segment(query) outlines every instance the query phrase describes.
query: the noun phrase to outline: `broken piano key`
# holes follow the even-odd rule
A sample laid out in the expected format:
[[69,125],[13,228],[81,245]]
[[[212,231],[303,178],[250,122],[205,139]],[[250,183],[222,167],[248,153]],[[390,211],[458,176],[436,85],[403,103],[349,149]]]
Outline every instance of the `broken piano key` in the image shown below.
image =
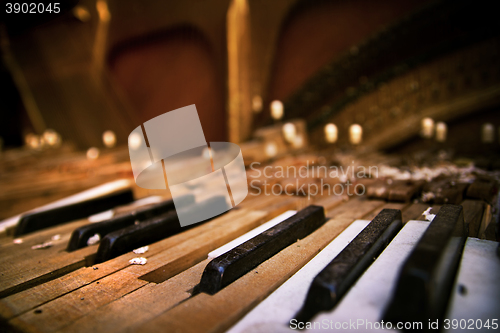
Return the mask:
[[402,267],[399,276],[392,299],[384,315],[384,321],[397,322],[423,322],[434,321],[443,317],[461,254],[467,235],[467,228],[464,222],[463,210],[460,205],[447,205],[442,206],[440,210]]
[[[108,233],[100,242],[94,263],[97,264],[108,260],[142,246],[150,244],[187,229],[186,227],[181,227],[176,210],[173,210],[156,217],[124,228],[119,230]],[[194,214],[204,211],[210,207],[219,206],[226,204],[225,198],[221,196],[217,196],[206,200],[200,203],[188,206],[182,209],[187,209]]]
[[284,221],[214,259],[207,265],[203,273],[200,283],[195,290],[195,293],[202,292],[213,295],[223,288],[228,285],[280,251],[298,240],[304,238],[319,227],[324,224],[326,220],[323,207],[311,205],[300,211]]
[[25,214],[21,218],[14,232],[14,237],[18,237],[22,235],[71,221],[84,218],[97,213],[105,211],[117,206],[128,204],[134,200],[131,188],[106,195],[83,201],[47,210]]
[[[66,251],[73,251],[86,246],[89,238],[97,234],[102,238],[111,232],[133,225],[134,223],[143,221],[168,212],[176,208],[172,199],[149,206],[140,208],[136,210],[101,222],[89,224],[75,229],[72,234]],[[193,204],[195,200],[193,195],[186,195],[176,199],[177,203],[181,202],[181,206]]]
[[315,277],[309,289],[306,299],[302,308],[294,318],[299,322],[307,322],[320,312],[331,310],[363,272],[382,251],[402,227],[402,216],[400,210],[390,209],[383,209],[362,232],[360,232],[352,242],[348,245]]

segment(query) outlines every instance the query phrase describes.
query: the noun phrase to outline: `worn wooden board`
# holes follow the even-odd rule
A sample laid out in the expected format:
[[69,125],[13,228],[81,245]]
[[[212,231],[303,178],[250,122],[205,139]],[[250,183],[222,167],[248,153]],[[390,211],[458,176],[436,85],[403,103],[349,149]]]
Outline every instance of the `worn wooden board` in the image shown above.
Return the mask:
[[5,253],[11,250],[18,250],[26,248],[31,248],[31,246],[50,240],[55,235],[61,235],[61,237],[67,234],[71,234],[73,230],[81,226],[85,225],[89,223],[87,219],[80,220],[67,223],[50,228],[41,230],[35,233],[28,234],[18,238],[22,240],[22,244],[16,244],[13,242],[14,238],[12,237],[5,237],[0,240],[0,260],[3,260]]
[[[8,318],[21,313],[38,305],[49,301],[56,297],[95,281],[107,275],[129,266],[128,260],[138,255],[129,253],[104,263],[91,267],[86,267],[81,269],[66,276],[61,277],[45,284],[0,300],[0,312],[4,317]],[[213,235],[226,226],[233,226],[227,230],[239,233],[239,228],[248,231],[254,223],[260,224],[268,213],[261,211],[250,212],[246,210],[235,210],[216,219],[207,223],[191,229],[158,242],[151,245],[149,250],[145,255],[148,257],[152,257],[186,242],[192,245],[193,239],[198,239],[206,235]],[[155,268],[150,261],[143,271],[146,272]],[[224,238],[224,232],[219,236]]]
[[327,211],[327,216],[332,218],[341,219],[353,219],[351,220],[359,219],[373,210],[384,205],[386,201],[380,200],[369,200],[363,197],[356,197],[339,206]]
[[414,203],[416,204],[412,204],[408,207],[402,211],[403,224],[409,221],[410,220],[416,220],[422,216],[422,214],[429,206],[428,204],[420,203]]
[[168,326],[170,331],[189,332],[220,332],[228,328],[297,271],[351,223],[352,219],[332,219],[309,236],[293,244],[225,288],[213,296],[202,293],[190,298],[172,309],[153,319],[140,325],[137,329],[144,332],[158,331]]
[[55,255],[42,258],[38,257],[36,261],[32,262],[28,262],[27,260],[19,261],[14,260],[4,265],[2,276],[0,283],[0,298],[2,298],[61,276],[86,265],[86,257],[96,252],[96,244],[70,253],[63,251]]
[[485,205],[483,201],[479,200],[474,200],[466,199],[461,204],[463,208],[464,218],[465,223],[469,223],[469,237],[478,237],[480,227],[483,214],[484,207]]
[[322,198],[314,202],[315,205],[323,206],[327,212],[328,211],[329,211],[344,203],[349,200],[349,197],[345,195],[331,195]]
[[373,220],[377,214],[378,214],[384,209],[394,209],[403,210],[410,205],[407,203],[387,203],[379,207],[378,207],[371,212],[364,216],[363,219],[369,220]]
[[[67,326],[61,330],[65,332],[96,330],[104,330],[108,332],[120,331],[136,325],[142,331],[142,325],[164,312],[175,306],[183,306],[185,300],[189,298],[191,289],[198,283],[204,268],[208,261],[206,260],[159,284],[149,284],[107,305],[103,308],[97,309]],[[349,219],[336,219],[328,222],[328,227],[323,226],[315,232],[315,238],[308,241],[308,247],[304,251],[309,251],[306,259],[302,257],[301,261],[295,265],[287,258],[278,257],[269,259],[276,261],[268,267],[283,266],[293,271],[285,274],[275,274],[283,281],[304,264],[322,248],[353,221]],[[298,256],[294,252],[303,250],[300,241],[289,248],[291,258]],[[252,294],[259,299],[263,296],[257,291],[254,295],[251,287],[244,292]],[[363,211],[370,213],[373,209],[370,203]],[[240,298],[239,294],[230,296]],[[273,290],[265,290],[266,294]],[[312,244],[317,247],[311,248]],[[233,292],[237,292],[236,288]]]
[[[143,266],[129,266],[119,271],[119,275],[113,274],[103,278],[111,280],[120,279],[120,283],[124,283],[128,280],[131,285],[137,285],[135,281],[140,280],[138,287],[145,285],[146,281],[138,279],[141,275],[149,273],[158,269],[169,278],[204,260],[210,251],[237,237],[267,220],[267,213],[262,211],[253,211],[239,210],[203,225],[208,226],[206,230],[168,249],[148,258],[148,263]],[[100,290],[96,285],[102,280],[100,279],[70,293],[66,294],[12,319],[9,323],[17,328],[24,330],[31,331],[33,326],[42,331],[51,331],[63,327],[92,309],[92,305],[101,306],[130,292],[122,293],[116,291],[112,293],[112,298],[105,298],[106,302],[97,301],[88,305],[82,310],[75,311],[67,304],[72,304],[73,307],[78,306],[74,302],[75,298],[73,294],[79,294],[84,290],[88,298],[97,299],[101,297]],[[65,316],[53,315],[62,311]]]

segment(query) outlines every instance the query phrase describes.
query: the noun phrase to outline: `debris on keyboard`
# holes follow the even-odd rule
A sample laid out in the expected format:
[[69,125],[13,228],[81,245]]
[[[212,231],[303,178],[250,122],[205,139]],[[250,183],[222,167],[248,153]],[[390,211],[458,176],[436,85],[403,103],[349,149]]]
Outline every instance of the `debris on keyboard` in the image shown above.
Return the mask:
[[430,212],[432,209],[432,207],[428,207],[422,214],[425,218],[428,221],[432,222],[436,215],[435,214],[431,214]]
[[43,242],[45,243],[35,245],[31,247],[32,250],[39,249],[45,249],[53,246],[53,244],[50,240],[49,242]]
[[134,265],[145,265],[147,263],[147,259],[143,257],[136,257],[138,258],[134,258],[130,260],[129,259],[129,264]]
[[133,249],[133,253],[138,254],[142,254],[148,251],[149,247],[150,246],[145,246],[138,248],[134,250]]
[[101,238],[99,234],[94,234],[94,236],[90,237],[87,241],[87,245],[93,245],[99,242]]

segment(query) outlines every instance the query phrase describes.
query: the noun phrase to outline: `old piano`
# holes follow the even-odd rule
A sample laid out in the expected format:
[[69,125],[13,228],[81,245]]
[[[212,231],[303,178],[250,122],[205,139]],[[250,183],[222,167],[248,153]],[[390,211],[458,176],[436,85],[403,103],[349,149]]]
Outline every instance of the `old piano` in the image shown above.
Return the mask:
[[[36,3],[37,14],[28,18],[21,3],[12,2],[12,15],[3,15],[1,30],[3,99],[0,162],[0,331],[10,332],[274,332],[308,331],[388,332],[419,331],[497,331],[500,319],[500,28],[492,3],[480,1],[367,1],[278,1],[270,3],[244,0],[185,1],[182,5],[155,1],[80,0],[64,2],[56,16],[47,0]],[[195,103],[207,142],[226,141],[238,143],[244,162],[248,192],[241,204],[212,194],[208,183],[203,201],[192,192],[174,200],[171,191],[138,187],[131,163],[132,130],[153,117]],[[169,170],[208,173],[215,169],[213,148],[173,162]],[[202,212],[222,201],[233,209],[185,228],[179,223],[178,199],[192,212]]]

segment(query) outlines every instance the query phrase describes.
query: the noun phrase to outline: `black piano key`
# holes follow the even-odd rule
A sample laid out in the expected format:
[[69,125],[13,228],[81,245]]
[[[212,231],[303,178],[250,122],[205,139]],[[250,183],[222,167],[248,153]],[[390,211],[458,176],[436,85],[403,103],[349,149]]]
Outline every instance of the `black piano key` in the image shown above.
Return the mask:
[[[111,232],[101,239],[94,262],[94,264],[103,262],[123,254],[139,247],[153,243],[172,235],[176,234],[191,227],[198,225],[196,224],[185,227],[181,227],[176,211],[172,210],[159,216],[119,230]],[[195,213],[199,211],[201,212],[212,206],[220,206],[225,204],[225,198],[221,196],[217,196],[209,199],[197,204],[183,208],[189,210]]]
[[297,240],[305,237],[322,225],[326,221],[323,207],[315,206],[311,205],[284,221],[231,250],[212,260],[206,267],[203,273],[200,283],[195,290],[195,293],[204,292],[212,295],[231,283]]
[[321,311],[327,311],[333,308],[352,285],[395,236],[402,226],[402,216],[400,210],[390,209],[383,209],[371,222],[367,227],[357,235],[355,239],[343,249],[314,279],[309,289],[306,299],[302,308],[295,317],[299,323],[308,321]]
[[105,211],[117,206],[128,204],[134,200],[131,188],[118,192],[72,204],[43,211],[30,213],[23,215],[18,223],[14,232],[14,237],[16,237],[29,233],[71,221],[84,218],[97,213]]
[[427,322],[442,318],[452,287],[453,282],[458,266],[461,253],[467,237],[467,227],[464,222],[462,205],[443,205],[438,213],[402,267],[395,290],[394,294],[384,315],[384,321],[397,322],[424,322],[424,327]]
[[[175,207],[173,200],[167,200],[148,207],[139,208],[135,211],[103,221],[98,223],[94,223],[80,227],[74,230],[68,244],[67,251],[73,251],[86,246],[89,238],[96,234],[99,234],[101,238],[109,233],[132,225],[137,221],[143,221],[165,213],[176,208]],[[195,200],[193,195],[187,195],[176,199],[177,203],[181,202],[183,206],[193,204]]]

